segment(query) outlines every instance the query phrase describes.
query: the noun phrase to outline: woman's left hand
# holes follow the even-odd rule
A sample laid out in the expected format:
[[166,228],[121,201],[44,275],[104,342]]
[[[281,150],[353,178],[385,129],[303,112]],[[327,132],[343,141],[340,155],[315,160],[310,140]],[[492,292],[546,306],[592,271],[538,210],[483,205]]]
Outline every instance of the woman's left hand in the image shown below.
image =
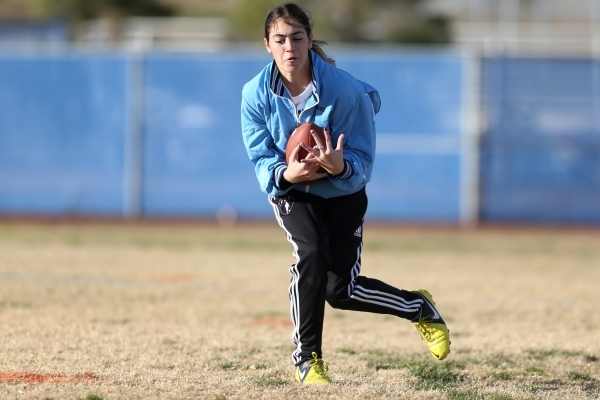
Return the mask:
[[343,146],[344,134],[340,134],[335,150],[332,146],[331,139],[328,129],[324,128],[325,143],[324,144],[313,129],[311,133],[317,145],[313,148],[310,147],[303,143],[301,144],[304,149],[314,156],[314,158],[307,158],[302,161],[306,163],[317,163],[327,171],[330,175],[339,175],[344,169]]

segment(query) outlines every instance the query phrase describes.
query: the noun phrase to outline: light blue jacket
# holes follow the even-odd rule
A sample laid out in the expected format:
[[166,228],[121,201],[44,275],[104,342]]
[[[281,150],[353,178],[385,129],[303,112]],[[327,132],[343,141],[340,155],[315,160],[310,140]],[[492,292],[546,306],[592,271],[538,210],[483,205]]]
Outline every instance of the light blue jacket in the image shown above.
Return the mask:
[[[270,195],[282,195],[293,188],[311,193],[324,198],[328,198],[352,194],[363,188],[370,179],[375,153],[375,125],[373,117],[380,110],[380,99],[377,91],[369,85],[354,78],[346,72],[328,63],[311,50],[314,92],[300,115],[296,117],[295,107],[291,99],[284,97],[285,90],[279,71],[274,62],[268,65],[255,77],[244,86],[242,93],[241,115],[243,140],[250,159],[254,165],[256,174],[262,191]],[[277,186],[286,167],[285,156],[286,145],[290,135],[299,124],[309,121],[329,130],[334,148],[340,134],[344,133],[344,156],[346,167],[343,174],[322,179],[310,185],[298,183],[283,191]]]

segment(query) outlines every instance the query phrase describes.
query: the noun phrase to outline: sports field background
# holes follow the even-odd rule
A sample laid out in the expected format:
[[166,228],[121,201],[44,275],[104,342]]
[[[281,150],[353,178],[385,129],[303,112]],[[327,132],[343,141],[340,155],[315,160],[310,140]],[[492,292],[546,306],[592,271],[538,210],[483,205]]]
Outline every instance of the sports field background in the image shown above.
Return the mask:
[[29,222],[3,221],[0,225],[0,398],[15,399],[193,399],[274,398],[539,399],[596,399],[600,397],[600,289],[600,233],[596,230],[558,230],[547,228],[499,228],[491,229],[419,228],[365,225],[364,274],[406,289],[425,288],[430,290],[451,330],[451,354],[445,362],[435,362],[410,323],[393,317],[338,311],[327,307],[323,349],[334,385],[324,388],[303,388],[293,381],[291,330],[287,291],[292,248],[276,223],[242,224],[228,227],[210,224]]

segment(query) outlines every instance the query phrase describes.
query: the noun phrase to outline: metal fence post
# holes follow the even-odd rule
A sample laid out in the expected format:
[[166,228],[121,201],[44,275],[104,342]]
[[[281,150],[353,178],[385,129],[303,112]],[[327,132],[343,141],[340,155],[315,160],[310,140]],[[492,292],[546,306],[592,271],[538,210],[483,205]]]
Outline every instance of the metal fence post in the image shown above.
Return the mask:
[[130,219],[140,218],[143,213],[143,141],[144,119],[144,70],[145,52],[142,50],[133,50],[130,57],[128,96],[130,111],[128,121],[128,130],[125,139],[125,145],[126,153],[125,157],[124,186],[124,217]]
[[481,54],[473,51],[463,53],[463,86],[461,126],[460,173],[460,221],[463,226],[476,225],[479,221],[480,193],[479,183],[480,175],[480,167],[479,152],[481,129],[481,93],[482,89],[481,78]]

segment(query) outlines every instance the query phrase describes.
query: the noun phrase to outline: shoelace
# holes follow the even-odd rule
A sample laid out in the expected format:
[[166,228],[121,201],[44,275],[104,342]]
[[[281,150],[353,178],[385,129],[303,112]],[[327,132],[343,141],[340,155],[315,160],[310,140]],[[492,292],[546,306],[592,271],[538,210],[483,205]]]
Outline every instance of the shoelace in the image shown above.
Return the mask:
[[327,378],[326,374],[328,370],[328,367],[325,361],[322,359],[317,358],[317,356],[316,352],[312,352],[313,359],[308,360],[308,364],[310,365],[314,372],[320,376]]
[[417,321],[413,323],[415,327],[423,339],[430,341],[433,333],[432,329],[427,325],[432,322],[433,322],[433,315],[429,315],[425,317],[420,317]]

